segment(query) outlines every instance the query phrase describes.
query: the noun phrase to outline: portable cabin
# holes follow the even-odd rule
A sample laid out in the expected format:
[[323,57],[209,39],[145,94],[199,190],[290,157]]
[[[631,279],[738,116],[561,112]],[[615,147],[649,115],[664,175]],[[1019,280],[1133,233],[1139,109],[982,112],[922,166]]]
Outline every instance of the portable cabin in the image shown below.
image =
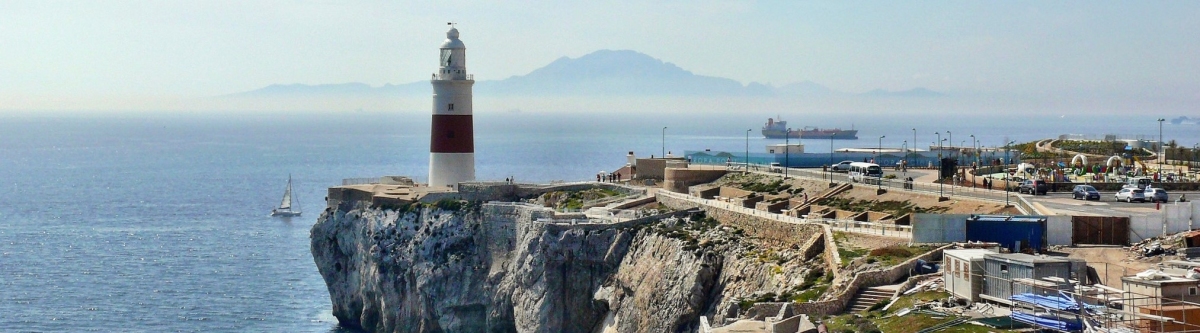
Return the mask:
[[979,295],[982,289],[985,272],[984,265],[984,257],[988,254],[993,254],[997,252],[986,249],[956,249],[943,251],[943,276],[944,286],[947,292],[960,299],[967,299],[973,302],[980,301]]
[[1038,256],[1018,253],[988,254],[984,256],[984,263],[985,275],[983,291],[979,298],[1008,304],[1010,297],[1014,294],[1032,293],[1042,295],[1056,294],[1060,290],[1069,290],[1071,286],[1069,281],[1072,277],[1072,272],[1074,265],[1073,260],[1057,257]]
[[966,231],[966,241],[994,242],[1014,253],[1027,251],[1034,252],[1042,252],[1047,245],[1046,234],[1046,224],[1047,218],[1043,216],[1018,216],[996,215],[972,215],[967,218],[965,227]]

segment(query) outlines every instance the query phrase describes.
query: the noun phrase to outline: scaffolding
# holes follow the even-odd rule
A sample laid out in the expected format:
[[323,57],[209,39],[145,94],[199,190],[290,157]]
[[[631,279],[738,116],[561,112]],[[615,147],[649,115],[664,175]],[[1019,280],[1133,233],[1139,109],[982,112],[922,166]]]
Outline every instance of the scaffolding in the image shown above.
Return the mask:
[[1008,280],[1011,285],[1026,285],[1035,291],[1013,295],[1008,300],[1011,310],[1011,319],[1038,328],[1060,332],[1111,333],[1125,332],[1154,333],[1167,332],[1200,333],[1200,303],[1137,293],[1101,285],[1085,286],[1074,284],[1073,290],[1055,290],[1046,284],[1026,279]]

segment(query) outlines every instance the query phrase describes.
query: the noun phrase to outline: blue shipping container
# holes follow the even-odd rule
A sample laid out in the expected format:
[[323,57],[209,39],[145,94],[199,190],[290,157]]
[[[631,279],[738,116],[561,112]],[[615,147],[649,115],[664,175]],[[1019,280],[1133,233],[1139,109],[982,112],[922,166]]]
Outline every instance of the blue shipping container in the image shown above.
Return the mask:
[[1023,249],[1029,248],[1037,252],[1044,252],[1046,241],[1046,218],[1042,216],[1016,216],[994,215],[973,215],[966,220],[966,240],[972,241],[995,242],[1015,253],[1019,253]]

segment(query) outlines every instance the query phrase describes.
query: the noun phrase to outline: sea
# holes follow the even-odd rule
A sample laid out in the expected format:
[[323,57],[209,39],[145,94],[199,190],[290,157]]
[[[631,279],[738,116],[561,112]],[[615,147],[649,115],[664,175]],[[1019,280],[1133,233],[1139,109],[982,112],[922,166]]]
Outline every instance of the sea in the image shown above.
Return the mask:
[[[353,332],[336,325],[326,288],[310,256],[309,231],[323,209],[326,189],[350,178],[404,175],[422,182],[428,178],[429,114],[374,112],[197,112],[81,112],[0,113],[0,332]],[[624,113],[596,114],[495,112],[475,115],[476,176],[483,181],[513,177],[517,182],[592,181],[597,173],[623,167],[629,151],[640,157],[704,150],[762,152],[765,145],[784,142],[765,139],[758,133],[769,114],[738,112],[712,115]],[[969,143],[973,134],[986,147],[1075,133],[1096,138],[1111,134],[1157,138],[1160,123],[1150,116],[1038,117],[910,115],[856,116],[825,114],[786,119],[794,126],[858,128],[860,140],[805,143],[814,147],[899,147],[909,141],[932,144],[940,137]],[[267,213],[279,203],[289,176],[293,179],[296,199],[304,215],[292,218],[272,218]],[[1200,140],[1200,126],[1166,124],[1162,127],[1164,137],[1190,147]]]

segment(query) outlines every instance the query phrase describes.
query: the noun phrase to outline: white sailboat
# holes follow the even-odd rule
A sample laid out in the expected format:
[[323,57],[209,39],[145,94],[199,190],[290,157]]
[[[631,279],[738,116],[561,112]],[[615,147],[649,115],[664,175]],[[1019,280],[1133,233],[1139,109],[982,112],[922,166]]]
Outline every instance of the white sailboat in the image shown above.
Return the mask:
[[289,175],[287,186],[280,205],[271,211],[271,216],[282,216],[287,217],[296,216],[300,216],[302,212],[299,208],[298,203],[293,199],[292,184],[291,176]]

